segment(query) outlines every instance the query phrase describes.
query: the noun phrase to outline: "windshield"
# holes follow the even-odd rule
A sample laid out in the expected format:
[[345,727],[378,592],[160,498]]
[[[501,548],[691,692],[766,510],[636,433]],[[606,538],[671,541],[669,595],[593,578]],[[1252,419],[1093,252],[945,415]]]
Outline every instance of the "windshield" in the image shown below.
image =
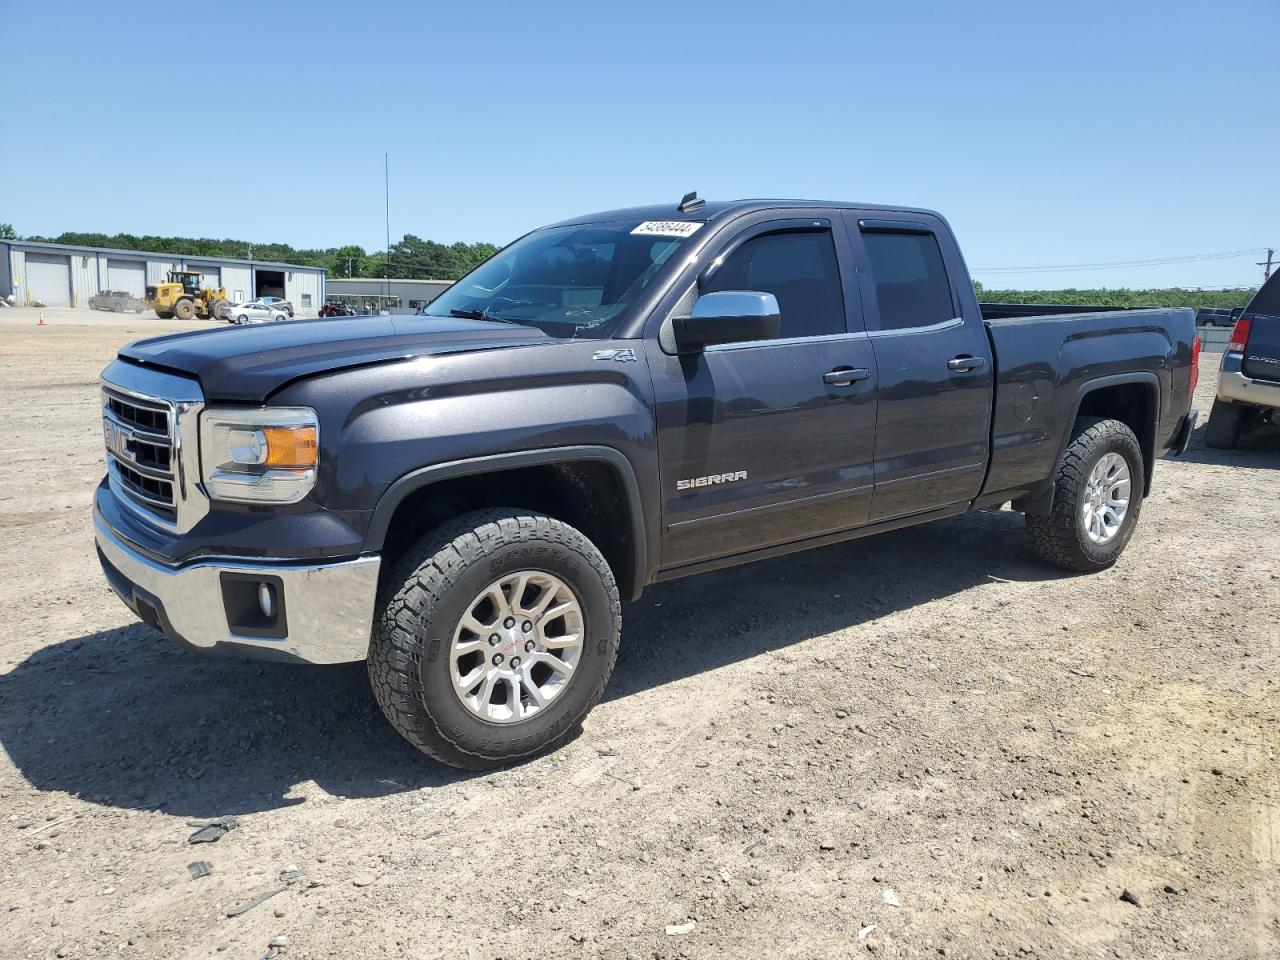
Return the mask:
[[594,338],[611,336],[617,321],[674,254],[703,224],[691,221],[664,222],[649,221],[579,225],[538,230],[507,247],[431,302],[424,311],[429,316],[464,316],[536,326],[552,336]]

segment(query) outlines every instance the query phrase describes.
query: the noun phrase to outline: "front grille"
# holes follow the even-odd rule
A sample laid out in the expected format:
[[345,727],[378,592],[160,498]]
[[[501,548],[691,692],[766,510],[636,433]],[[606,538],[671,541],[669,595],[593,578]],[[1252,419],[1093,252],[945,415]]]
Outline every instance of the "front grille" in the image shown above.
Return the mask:
[[166,400],[125,393],[108,386],[103,386],[103,419],[108,468],[111,476],[125,494],[165,520],[172,522],[176,516],[175,483],[175,422],[173,406]]

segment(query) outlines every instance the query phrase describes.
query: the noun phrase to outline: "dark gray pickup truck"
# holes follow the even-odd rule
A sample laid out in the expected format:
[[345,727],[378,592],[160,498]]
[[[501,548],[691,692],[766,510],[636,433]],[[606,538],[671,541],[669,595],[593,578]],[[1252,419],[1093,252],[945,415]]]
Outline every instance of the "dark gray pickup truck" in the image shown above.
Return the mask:
[[1109,567],[1129,542],[1158,457],[1184,449],[1192,428],[1197,342],[1191,311],[1158,309],[1029,316],[979,304],[949,225],[929,210],[805,201],[704,202],[688,196],[680,203],[583,216],[524,235],[431,303],[425,315],[321,320],[175,335],[129,344],[102,375],[108,473],[96,494],[94,519],[101,564],[111,585],[138,616],[187,646],[325,663],[367,659],[375,696],[393,725],[418,748],[446,763],[472,769],[510,762],[563,742],[602,695],[618,651],[622,601],[656,582],[1007,503],[1025,513],[1033,549],[1047,561],[1080,572]]

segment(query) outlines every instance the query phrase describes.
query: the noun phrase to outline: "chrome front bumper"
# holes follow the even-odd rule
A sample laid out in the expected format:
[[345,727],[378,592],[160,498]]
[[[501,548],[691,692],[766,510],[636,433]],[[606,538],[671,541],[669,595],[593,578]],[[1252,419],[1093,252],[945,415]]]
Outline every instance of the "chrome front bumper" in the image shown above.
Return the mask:
[[[381,559],[376,555],[338,562],[302,564],[257,564],[234,560],[212,559],[172,568],[146,557],[118,536],[95,508],[95,535],[100,561],[109,584],[136,615],[184,645],[203,650],[321,664],[364,660],[367,655]],[[244,635],[230,627],[230,595],[259,578],[279,593],[279,635]]]

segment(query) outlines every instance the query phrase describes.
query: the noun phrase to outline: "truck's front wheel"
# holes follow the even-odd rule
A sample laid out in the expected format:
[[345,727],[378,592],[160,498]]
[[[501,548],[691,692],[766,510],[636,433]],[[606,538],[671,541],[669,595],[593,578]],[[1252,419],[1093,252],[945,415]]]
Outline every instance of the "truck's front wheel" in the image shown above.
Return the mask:
[[478,770],[509,763],[553,747],[567,739],[600,698],[616,659],[621,617],[618,593],[611,570],[597,548],[577,529],[545,515],[519,510],[488,510],[464,515],[432,532],[411,549],[382,587],[370,648],[369,671],[376,699],[394,727],[423,752],[451,766]]
[[1074,571],[1092,572],[1111,566],[1126,547],[1138,519],[1144,491],[1144,464],[1138,440],[1127,425],[1117,420],[1085,417],[1076,420],[1073,436],[1057,472],[1053,503],[1049,515],[1025,517],[1035,552],[1049,563]]

